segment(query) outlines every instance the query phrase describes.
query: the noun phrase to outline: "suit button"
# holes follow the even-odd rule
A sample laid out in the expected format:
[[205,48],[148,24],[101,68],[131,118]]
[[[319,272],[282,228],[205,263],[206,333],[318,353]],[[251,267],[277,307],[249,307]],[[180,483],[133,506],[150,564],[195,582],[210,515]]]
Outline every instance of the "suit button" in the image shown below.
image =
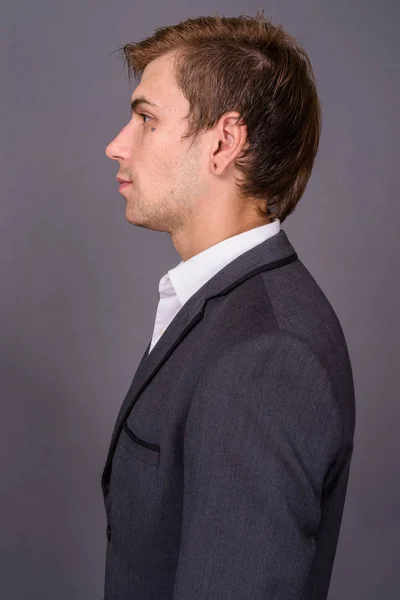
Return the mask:
[[110,541],[111,537],[111,526],[108,524],[106,528],[106,536],[108,541]]

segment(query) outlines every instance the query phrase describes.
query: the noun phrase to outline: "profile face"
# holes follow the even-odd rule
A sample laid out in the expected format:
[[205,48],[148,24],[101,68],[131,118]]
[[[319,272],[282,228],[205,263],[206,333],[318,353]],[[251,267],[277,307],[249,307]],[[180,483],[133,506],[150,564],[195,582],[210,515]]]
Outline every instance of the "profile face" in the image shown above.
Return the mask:
[[189,110],[189,103],[177,86],[172,67],[171,57],[163,56],[154,60],[144,69],[140,83],[132,94],[133,109],[131,119],[106,148],[106,155],[119,163],[118,177],[131,183],[121,186],[120,191],[126,201],[126,217],[129,222],[138,226],[171,233],[183,227],[194,208],[194,204],[204,190],[204,180],[201,174],[202,166],[205,162],[201,142],[193,144],[190,149],[190,140],[181,141],[181,137],[187,130],[187,122],[184,118]]

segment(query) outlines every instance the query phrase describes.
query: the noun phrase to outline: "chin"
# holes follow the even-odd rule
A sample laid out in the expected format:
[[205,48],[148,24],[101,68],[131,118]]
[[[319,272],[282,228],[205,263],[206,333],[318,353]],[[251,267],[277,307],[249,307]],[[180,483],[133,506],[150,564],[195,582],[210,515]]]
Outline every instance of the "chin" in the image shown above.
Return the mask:
[[151,229],[148,224],[141,222],[134,213],[134,211],[127,206],[126,208],[125,215],[126,219],[129,223],[138,227],[147,228],[147,229]]

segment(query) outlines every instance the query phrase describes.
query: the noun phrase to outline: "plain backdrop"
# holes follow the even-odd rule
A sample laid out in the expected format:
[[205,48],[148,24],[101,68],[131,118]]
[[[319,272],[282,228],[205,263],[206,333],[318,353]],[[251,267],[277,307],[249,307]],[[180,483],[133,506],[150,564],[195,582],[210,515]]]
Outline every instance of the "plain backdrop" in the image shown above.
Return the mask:
[[348,1],[284,0],[259,3],[232,1],[191,1],[87,0],[3,0],[0,23],[1,44],[0,271],[0,436],[1,446],[0,597],[5,600],[101,600],[106,539],[100,480],[114,420],[153,329],[160,278],[180,261],[168,234],[135,227],[125,220],[125,201],[114,181],[119,165],[105,157],[105,147],[129,119],[129,100],[133,90],[116,51],[119,46],[152,35],[154,28],[217,11],[224,16],[253,15],[258,8],[293,34],[307,49],[314,68],[324,116],[320,147],[311,180],[295,212],[283,224],[291,242],[334,306],[345,332],[354,371],[357,414],[354,455],[341,531],[328,600],[395,600],[400,597],[399,338],[399,70],[398,1]]

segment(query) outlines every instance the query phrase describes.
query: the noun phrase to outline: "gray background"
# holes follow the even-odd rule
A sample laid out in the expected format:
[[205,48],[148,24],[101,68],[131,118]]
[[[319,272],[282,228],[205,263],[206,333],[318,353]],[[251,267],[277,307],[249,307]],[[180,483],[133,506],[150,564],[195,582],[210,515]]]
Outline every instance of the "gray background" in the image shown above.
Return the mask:
[[111,54],[119,45],[149,36],[156,27],[216,11],[231,17],[265,7],[265,14],[281,24],[307,48],[315,71],[324,113],[323,134],[313,174],[301,203],[283,225],[298,253],[335,307],[347,339],[355,377],[357,408],[355,449],[340,538],[332,577],[329,600],[396,600],[400,595],[399,506],[399,331],[398,320],[399,226],[398,177],[399,137],[399,4],[394,1],[276,1],[262,4],[233,1],[186,2],[102,0],[96,1],[9,0],[2,3],[1,29],[0,296],[1,498],[0,547],[0,597],[5,600],[86,600],[102,598],[105,540],[105,520],[100,485],[100,478],[115,417],[151,334],[158,301],[158,282],[162,275],[181,260],[167,235],[130,225],[125,218],[125,199],[118,193],[115,178],[119,166],[105,157],[104,148],[128,120],[131,88],[117,54]]

